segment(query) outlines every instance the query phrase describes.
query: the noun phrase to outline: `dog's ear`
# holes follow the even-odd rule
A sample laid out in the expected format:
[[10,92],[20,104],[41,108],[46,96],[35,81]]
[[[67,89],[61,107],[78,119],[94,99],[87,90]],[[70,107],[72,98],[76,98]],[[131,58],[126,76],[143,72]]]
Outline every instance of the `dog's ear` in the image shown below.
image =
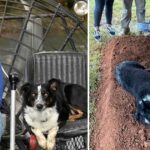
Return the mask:
[[54,92],[58,90],[56,89],[58,89],[60,84],[60,80],[56,79],[52,79],[48,81],[48,85],[51,92],[52,90]]
[[57,83],[58,82],[54,82],[50,84],[50,90],[56,91],[58,86]]
[[29,91],[29,90],[31,86],[31,84],[30,83],[26,83],[21,87],[20,92],[20,94],[22,94]]

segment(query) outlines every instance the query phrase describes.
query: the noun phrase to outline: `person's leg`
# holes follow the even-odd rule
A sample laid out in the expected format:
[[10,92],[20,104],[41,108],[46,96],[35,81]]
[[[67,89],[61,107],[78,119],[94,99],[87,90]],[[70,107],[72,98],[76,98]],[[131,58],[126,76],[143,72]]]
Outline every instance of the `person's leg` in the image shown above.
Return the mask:
[[100,23],[103,11],[105,3],[105,0],[95,0],[95,4],[94,15],[94,27],[95,31],[94,32],[94,36],[96,41],[100,41],[101,37],[99,29],[100,25]]
[[112,18],[113,10],[113,6],[114,0],[106,0],[106,4],[104,5],[106,5],[105,9],[106,17],[107,29],[109,34],[111,35],[115,35],[115,31],[112,27],[111,25],[112,23]]
[[94,27],[99,27],[100,25],[100,23],[103,11],[105,3],[105,0],[95,0],[95,4],[94,15]]
[[123,2],[123,10],[121,22],[121,26],[123,30],[124,34],[128,34],[126,33],[130,31],[129,29],[129,25],[131,20],[131,12],[132,4],[133,0],[122,0]]
[[106,16],[106,20],[107,24],[110,24],[111,26],[112,22],[112,18],[113,10],[113,6],[114,0],[106,0],[106,6],[105,10]]
[[142,23],[145,22],[145,7],[146,1],[144,0],[135,0],[136,5],[136,9],[137,21],[138,23]]

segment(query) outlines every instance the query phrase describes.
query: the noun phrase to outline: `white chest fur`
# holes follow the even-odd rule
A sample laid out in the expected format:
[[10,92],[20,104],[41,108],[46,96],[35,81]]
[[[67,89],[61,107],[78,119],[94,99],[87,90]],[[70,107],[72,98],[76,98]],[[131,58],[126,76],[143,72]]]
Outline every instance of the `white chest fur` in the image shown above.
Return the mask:
[[34,128],[40,129],[43,132],[47,131],[57,126],[58,126],[58,119],[59,115],[56,109],[56,106],[52,107],[53,108],[48,108],[41,112],[34,109],[34,108],[27,106],[26,105],[24,117],[25,119],[28,124],[29,125]]

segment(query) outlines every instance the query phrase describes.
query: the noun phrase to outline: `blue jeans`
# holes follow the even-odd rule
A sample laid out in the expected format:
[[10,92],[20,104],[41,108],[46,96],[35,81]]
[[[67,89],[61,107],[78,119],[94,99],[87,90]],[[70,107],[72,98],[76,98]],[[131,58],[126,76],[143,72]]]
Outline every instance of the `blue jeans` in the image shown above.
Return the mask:
[[95,0],[95,4],[94,15],[94,25],[95,27],[99,27],[100,25],[100,23],[104,7],[105,6],[106,23],[109,24],[113,23],[112,22],[112,20],[113,6],[114,0]]

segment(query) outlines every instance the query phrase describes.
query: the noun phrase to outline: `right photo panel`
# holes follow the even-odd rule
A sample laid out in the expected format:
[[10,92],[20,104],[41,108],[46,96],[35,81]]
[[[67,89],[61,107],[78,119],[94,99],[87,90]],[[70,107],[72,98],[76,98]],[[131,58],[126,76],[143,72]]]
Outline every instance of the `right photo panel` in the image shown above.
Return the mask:
[[89,52],[90,56],[89,60],[90,84],[90,98],[89,102],[90,114],[90,126],[89,124],[90,132],[90,150],[150,150],[150,0],[90,0],[89,5],[90,10],[89,17]]

